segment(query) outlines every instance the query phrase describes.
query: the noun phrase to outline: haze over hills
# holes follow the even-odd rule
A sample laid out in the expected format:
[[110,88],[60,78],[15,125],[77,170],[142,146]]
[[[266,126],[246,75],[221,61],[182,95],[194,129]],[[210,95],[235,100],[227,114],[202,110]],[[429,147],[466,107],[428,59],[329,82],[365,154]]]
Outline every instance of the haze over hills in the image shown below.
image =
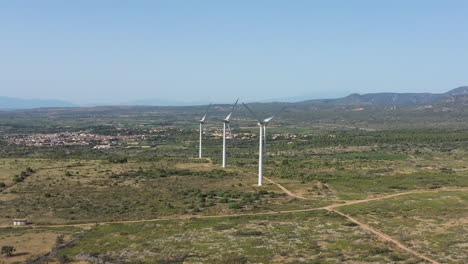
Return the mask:
[[445,93],[438,93],[440,94],[432,93],[370,93],[361,95],[359,94],[352,94],[342,98],[334,99],[324,99],[308,100],[299,103],[303,104],[312,104],[316,103],[335,104],[360,105],[402,105],[425,104],[436,102],[448,97],[453,96],[468,94],[468,86],[463,86],[458,88],[453,89]]
[[[278,102],[294,103],[301,105],[319,104],[338,105],[406,105],[427,104],[436,102],[456,96],[468,95],[468,86],[462,86],[443,93],[385,93],[351,94],[345,97],[333,99],[323,99],[301,100],[301,97],[294,97],[278,99],[262,100],[261,103]],[[66,101],[50,99],[51,100],[37,99],[24,99],[0,96],[0,109],[8,110],[21,109],[68,107],[89,107],[100,106],[95,104],[85,105],[77,105]],[[191,102],[183,102],[154,99],[145,99],[132,102],[117,104],[121,106],[149,106],[153,105],[160,106],[191,106],[208,104],[208,102],[195,101]],[[451,103],[462,102],[466,102],[461,99],[458,100],[452,99]]]
[[71,103],[66,101],[61,100],[49,99],[26,99],[16,98],[10,97],[0,96],[0,109],[30,109],[34,108],[53,107],[76,107],[77,105]]
[[[318,125],[323,124],[333,124],[338,122],[339,126],[352,127],[361,127],[375,129],[384,129],[400,127],[425,128],[429,126],[438,127],[444,126],[453,128],[466,126],[468,115],[468,87],[461,87],[439,95],[433,96],[432,100],[443,97],[442,99],[424,104],[378,104],[383,101],[348,100],[352,96],[336,99],[306,101],[294,103],[285,102],[251,103],[252,108],[261,116],[269,116],[285,107],[284,111],[280,114],[283,124],[301,123]],[[179,106],[122,105],[114,105],[112,106],[80,107],[64,107],[25,109],[10,111],[0,111],[0,118],[8,117],[23,118],[30,120],[35,120],[40,117],[46,117],[53,122],[58,122],[64,118],[90,118],[94,120],[112,118],[132,119],[147,118],[149,123],[164,126],[176,126],[185,125],[190,126],[197,123],[207,109],[207,105]],[[233,105],[217,103],[210,108],[210,126],[223,119],[230,110]],[[236,125],[249,124],[251,117],[247,110],[239,104],[236,113]],[[376,95],[384,97],[387,95],[377,94],[363,95],[369,98]],[[428,102],[428,96],[424,92],[421,97]],[[412,93],[413,99],[421,95]]]

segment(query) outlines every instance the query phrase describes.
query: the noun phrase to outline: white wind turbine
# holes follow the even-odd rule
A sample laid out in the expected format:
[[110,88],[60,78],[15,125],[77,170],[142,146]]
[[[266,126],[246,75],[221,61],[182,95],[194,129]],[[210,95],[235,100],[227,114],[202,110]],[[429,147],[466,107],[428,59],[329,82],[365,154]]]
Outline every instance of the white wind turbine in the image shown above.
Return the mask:
[[203,129],[205,126],[206,119],[208,111],[211,106],[211,103],[207,108],[205,113],[201,120],[199,122],[199,158],[202,158],[202,147],[203,133]]
[[269,123],[272,119],[276,117],[277,113],[278,114],[285,109],[283,108],[274,115],[265,119],[260,119],[256,113],[249,107],[244,103],[243,104],[246,108],[252,115],[252,116],[258,120],[258,124],[260,128],[259,145],[259,158],[258,181],[258,185],[261,186],[263,185],[263,161],[264,151],[266,156],[266,128]]
[[227,157],[226,152],[226,128],[228,128],[229,132],[231,135],[231,137],[235,137],[234,136],[230,127],[230,121],[234,110],[239,100],[238,98],[235,103],[232,107],[231,111],[228,115],[223,121],[223,143],[222,162],[222,167],[225,168],[226,168],[226,161]]

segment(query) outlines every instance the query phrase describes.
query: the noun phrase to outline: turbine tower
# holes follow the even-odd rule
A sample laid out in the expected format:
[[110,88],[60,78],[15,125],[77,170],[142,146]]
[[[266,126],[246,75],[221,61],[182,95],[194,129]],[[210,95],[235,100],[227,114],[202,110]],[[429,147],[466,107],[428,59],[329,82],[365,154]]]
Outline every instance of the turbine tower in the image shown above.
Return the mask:
[[223,121],[223,143],[222,162],[222,167],[225,168],[226,168],[226,161],[227,157],[226,152],[226,128],[228,128],[229,132],[231,135],[232,138],[234,136],[230,127],[230,121],[234,110],[239,100],[238,98],[235,103],[232,107],[231,111],[228,115]]
[[266,128],[270,121],[275,118],[277,114],[278,114],[286,108],[283,108],[274,115],[265,119],[263,119],[259,118],[257,114],[249,107],[244,103],[243,104],[250,113],[251,113],[254,118],[258,120],[258,124],[260,129],[259,144],[259,157],[258,178],[258,185],[261,186],[263,185],[263,158],[264,154],[266,157]]
[[205,126],[206,119],[208,111],[211,105],[210,103],[207,108],[204,115],[200,121],[199,119],[199,158],[202,158],[202,153],[203,155],[202,149],[203,133],[203,129]]

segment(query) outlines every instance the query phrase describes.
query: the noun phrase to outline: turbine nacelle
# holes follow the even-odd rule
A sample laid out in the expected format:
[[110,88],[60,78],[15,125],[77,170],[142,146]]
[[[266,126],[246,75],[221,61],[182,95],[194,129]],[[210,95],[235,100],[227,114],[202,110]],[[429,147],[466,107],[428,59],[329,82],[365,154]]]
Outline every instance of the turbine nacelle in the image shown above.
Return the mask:
[[282,110],[279,111],[274,115],[264,119],[259,118],[259,117],[249,106],[244,103],[243,104],[246,108],[251,114],[252,116],[258,120],[258,125],[264,125],[266,126],[271,121],[281,112],[286,108],[284,107],[280,109]]
[[267,126],[269,123],[275,116],[274,116],[267,118],[268,119],[264,119],[262,122],[258,122],[257,125],[262,126]]

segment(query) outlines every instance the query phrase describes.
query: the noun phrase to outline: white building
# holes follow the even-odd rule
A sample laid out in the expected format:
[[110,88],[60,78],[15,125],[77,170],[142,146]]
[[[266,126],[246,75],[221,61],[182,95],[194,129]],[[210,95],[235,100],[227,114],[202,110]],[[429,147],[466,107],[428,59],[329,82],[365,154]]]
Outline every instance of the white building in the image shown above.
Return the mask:
[[109,145],[97,145],[92,148],[96,149],[109,149],[112,147]]
[[27,225],[27,219],[13,219],[13,224],[14,226],[18,226]]

